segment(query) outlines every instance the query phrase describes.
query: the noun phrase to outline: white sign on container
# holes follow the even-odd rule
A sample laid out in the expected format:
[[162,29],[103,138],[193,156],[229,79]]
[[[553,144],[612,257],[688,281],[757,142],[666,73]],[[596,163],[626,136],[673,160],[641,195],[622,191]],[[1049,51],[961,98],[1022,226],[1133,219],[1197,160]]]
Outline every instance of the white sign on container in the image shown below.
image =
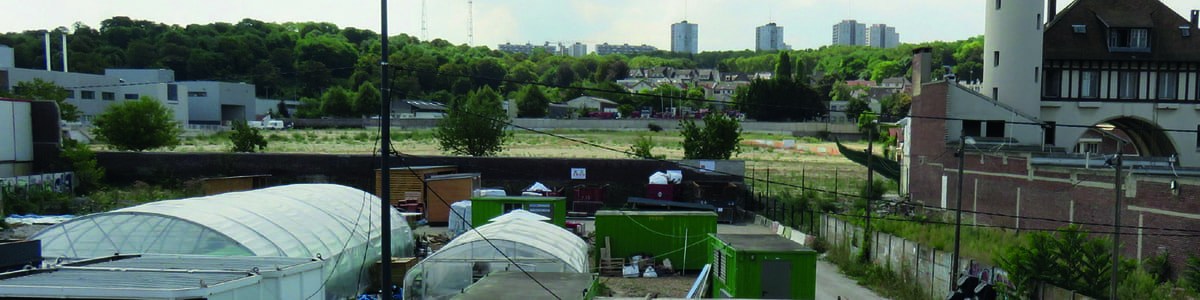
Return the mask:
[[571,168],[571,172],[570,175],[571,179],[576,180],[581,180],[586,179],[586,168]]

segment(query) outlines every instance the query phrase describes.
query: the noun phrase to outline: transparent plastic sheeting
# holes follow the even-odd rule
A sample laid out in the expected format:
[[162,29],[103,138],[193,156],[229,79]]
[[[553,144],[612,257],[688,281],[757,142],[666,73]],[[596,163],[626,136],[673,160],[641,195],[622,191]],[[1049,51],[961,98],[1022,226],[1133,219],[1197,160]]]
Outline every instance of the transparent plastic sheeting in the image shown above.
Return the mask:
[[514,271],[519,270],[486,241],[481,236],[486,238],[527,272],[556,272],[589,273],[586,242],[567,230],[546,222],[515,218],[480,226],[475,231],[469,230],[451,241],[441,249],[416,265],[407,273],[404,282],[404,299],[447,299],[459,293],[476,280],[489,272],[509,270]]
[[[235,192],[203,197],[154,202],[127,208],[84,216],[44,229],[30,238],[42,241],[43,257],[76,259],[106,256],[116,253],[148,253],[232,256],[275,256],[313,258],[319,256],[326,261],[326,272],[330,282],[326,291],[340,295],[352,295],[368,281],[358,282],[357,277],[365,278],[368,265],[380,259],[380,199],[371,194],[351,187],[329,184],[296,184],[242,192]],[[414,244],[410,228],[396,210],[391,210],[393,251],[397,256],[410,256]]]

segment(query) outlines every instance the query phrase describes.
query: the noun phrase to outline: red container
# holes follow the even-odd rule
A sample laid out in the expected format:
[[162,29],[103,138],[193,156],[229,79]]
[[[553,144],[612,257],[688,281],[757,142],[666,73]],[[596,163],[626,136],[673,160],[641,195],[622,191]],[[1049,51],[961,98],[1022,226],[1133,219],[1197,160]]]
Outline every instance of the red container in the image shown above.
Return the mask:
[[675,184],[648,184],[646,190],[646,198],[661,200],[665,200],[674,201],[674,196]]

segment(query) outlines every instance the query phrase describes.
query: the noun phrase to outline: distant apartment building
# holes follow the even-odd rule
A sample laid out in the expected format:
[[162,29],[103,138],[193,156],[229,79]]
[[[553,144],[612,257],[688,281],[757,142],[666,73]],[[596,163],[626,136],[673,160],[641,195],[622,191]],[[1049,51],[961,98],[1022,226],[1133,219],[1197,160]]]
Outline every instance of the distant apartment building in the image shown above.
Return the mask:
[[866,45],[877,48],[896,48],[899,44],[899,34],[896,32],[894,27],[887,26],[886,24],[875,24],[866,28],[865,32],[866,36]]
[[587,49],[587,45],[578,42],[574,42],[571,46],[568,47],[566,52],[568,56],[577,57],[581,57],[587,55],[588,51]]
[[615,54],[632,55],[657,51],[659,50],[655,47],[643,44],[641,45],[635,45],[623,44],[619,45],[604,43],[595,45],[595,51],[597,55],[606,55]]
[[578,57],[587,55],[587,45],[582,43],[576,42],[568,46],[560,42],[551,42],[547,41],[540,45],[536,45],[528,43],[524,44],[515,44],[507,43],[498,45],[497,48],[499,51],[511,53],[524,53],[528,55],[532,55],[536,49],[544,49],[548,54]]
[[756,51],[769,51],[788,50],[791,48],[784,43],[783,36],[784,28],[773,22],[756,28]]
[[866,45],[866,26],[863,24],[851,19],[852,20],[844,20],[834,25],[832,31],[832,45]]
[[498,50],[510,53],[523,53],[528,55],[532,55],[536,49],[543,49],[548,53],[554,55],[561,53],[560,49],[560,45],[553,45],[549,42],[546,42],[542,45],[534,45],[529,43],[523,44],[515,44],[507,43],[498,45]]
[[671,24],[671,52],[688,53],[698,53],[698,45],[697,41],[698,37],[698,24],[688,22],[685,20],[679,23]]

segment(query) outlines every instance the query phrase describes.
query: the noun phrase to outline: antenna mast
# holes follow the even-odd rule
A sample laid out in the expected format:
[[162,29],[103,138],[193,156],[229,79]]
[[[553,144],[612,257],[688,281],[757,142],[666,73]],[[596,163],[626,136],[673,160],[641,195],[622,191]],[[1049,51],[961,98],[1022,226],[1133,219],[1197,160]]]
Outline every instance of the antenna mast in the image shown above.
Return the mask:
[[428,40],[427,24],[426,5],[426,0],[422,0],[421,5],[421,40]]
[[468,30],[468,45],[473,47],[473,36],[474,38],[473,31],[473,0],[467,0],[468,8],[468,21],[469,25]]

